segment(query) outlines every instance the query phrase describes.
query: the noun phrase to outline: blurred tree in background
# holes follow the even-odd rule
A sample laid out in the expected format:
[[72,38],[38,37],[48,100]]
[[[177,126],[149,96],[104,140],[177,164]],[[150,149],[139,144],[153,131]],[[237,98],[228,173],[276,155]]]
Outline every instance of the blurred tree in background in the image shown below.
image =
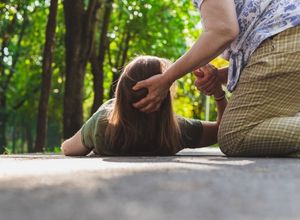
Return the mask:
[[[16,153],[39,151],[43,150],[53,152],[57,151],[62,140],[71,136],[79,129],[84,121],[106,100],[113,97],[115,86],[123,66],[135,56],[144,54],[164,57],[174,61],[184,53],[201,34],[201,27],[199,14],[192,4],[190,0],[87,0],[67,0],[61,1],[51,0],[0,0],[0,154],[5,151]],[[215,120],[216,114],[214,103],[198,92],[193,84],[195,78],[190,74],[178,81],[176,98],[174,104],[175,111],[183,116],[204,119]],[[226,62],[218,58],[212,63],[218,67],[227,66]],[[51,22],[55,32],[48,29]],[[43,112],[47,114],[41,114],[41,106],[45,106]],[[48,43],[56,35],[52,45]]]

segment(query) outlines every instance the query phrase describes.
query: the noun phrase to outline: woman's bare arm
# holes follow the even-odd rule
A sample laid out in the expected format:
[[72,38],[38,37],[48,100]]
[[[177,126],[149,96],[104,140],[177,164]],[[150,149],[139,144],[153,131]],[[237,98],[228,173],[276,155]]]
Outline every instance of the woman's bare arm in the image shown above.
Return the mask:
[[155,76],[149,79],[139,82],[134,88],[135,91],[144,88],[148,88],[148,96],[133,105],[136,107],[145,112],[152,112],[157,110],[160,106],[161,101],[165,98],[171,84],[177,79],[183,76],[187,73],[210,62],[214,58],[221,54],[228,45],[238,36],[239,28],[235,8],[234,0],[205,0],[201,7],[201,12],[205,31],[189,51],[188,51],[172,65],[169,68],[164,74]]
[[220,55],[239,34],[239,27],[236,13],[235,8],[235,4],[233,0],[205,0],[202,5],[201,8],[202,21],[204,26],[204,31],[200,38],[196,42],[189,51],[188,51],[172,65],[170,67],[166,72],[165,77],[168,76],[170,81],[174,81],[187,73],[192,71],[197,68],[205,65],[215,58]]

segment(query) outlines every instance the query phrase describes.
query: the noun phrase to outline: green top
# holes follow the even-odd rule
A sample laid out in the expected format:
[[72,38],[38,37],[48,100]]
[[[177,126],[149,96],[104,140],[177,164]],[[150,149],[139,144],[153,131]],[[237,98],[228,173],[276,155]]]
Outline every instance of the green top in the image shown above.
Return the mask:
[[[105,103],[99,108],[97,112],[93,114],[89,120],[85,123],[81,129],[81,137],[83,145],[87,148],[94,151],[94,153],[105,156],[118,156],[113,152],[105,145],[105,133],[108,122],[108,113],[112,110],[114,99],[111,99]],[[200,141],[202,137],[203,128],[202,124],[200,120],[192,119],[188,119],[180,116],[176,116],[178,121],[182,136],[181,135],[182,146],[177,150],[179,151],[184,148],[196,148]]]

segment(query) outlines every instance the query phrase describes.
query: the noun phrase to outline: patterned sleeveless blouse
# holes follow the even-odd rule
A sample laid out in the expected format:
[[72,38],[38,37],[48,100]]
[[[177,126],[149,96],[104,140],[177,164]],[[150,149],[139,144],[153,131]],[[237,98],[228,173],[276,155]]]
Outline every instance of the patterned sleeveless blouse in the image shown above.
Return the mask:
[[[289,28],[297,26],[300,24],[300,0],[234,0],[240,29],[240,33],[237,39],[224,51],[223,56],[226,59],[230,62],[228,77],[228,84],[227,86],[229,91],[233,91],[237,84],[241,73],[244,67],[246,66],[249,59],[252,54],[264,40],[281,32]],[[193,0],[195,7],[200,11],[203,0]]]

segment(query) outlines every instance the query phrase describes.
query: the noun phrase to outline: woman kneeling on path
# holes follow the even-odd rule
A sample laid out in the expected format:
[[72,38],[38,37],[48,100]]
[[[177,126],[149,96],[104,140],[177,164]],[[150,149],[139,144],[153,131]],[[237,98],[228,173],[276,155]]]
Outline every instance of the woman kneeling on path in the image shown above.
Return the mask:
[[[163,74],[152,77],[137,84],[134,89],[148,88],[149,94],[133,106],[145,112],[152,112],[159,108],[161,101],[166,95],[170,85],[177,79],[189,72],[207,64],[214,58],[222,53],[231,62],[228,70],[216,71],[219,79],[228,77],[228,90],[233,93],[222,119],[218,135],[218,139],[221,150],[228,156],[279,156],[286,155],[300,151],[300,93],[300,0],[194,0],[196,6],[201,13],[205,31],[192,48],[167,69]],[[198,87],[205,91],[208,77],[202,77],[197,80]]]
[[200,120],[188,119],[175,115],[172,108],[172,96],[169,90],[166,96],[163,100],[159,109],[152,113],[144,113],[133,107],[133,103],[137,102],[146,96],[148,92],[146,88],[136,91],[132,89],[135,84],[140,81],[163,72],[168,68],[171,63],[164,59],[156,57],[146,56],[140,56],[135,59],[126,66],[120,78],[116,91],[116,98],[104,103],[99,109],[83,126],[74,136],[64,142],[61,148],[64,154],[70,156],[79,156],[86,155],[92,151],[97,154],[104,156],[158,156],[173,155],[184,148],[196,148],[208,146],[216,143],[219,124],[227,102],[220,83],[215,83],[212,89],[217,103],[218,113],[218,118],[217,122],[201,122]]

